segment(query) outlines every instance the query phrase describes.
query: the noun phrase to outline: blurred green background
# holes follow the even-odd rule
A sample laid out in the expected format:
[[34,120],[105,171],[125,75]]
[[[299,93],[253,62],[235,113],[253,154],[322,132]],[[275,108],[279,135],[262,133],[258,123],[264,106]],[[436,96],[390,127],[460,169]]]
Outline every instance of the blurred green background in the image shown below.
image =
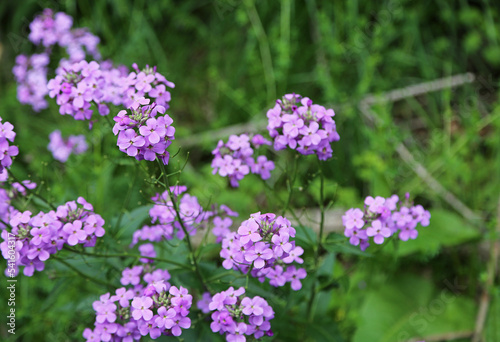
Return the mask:
[[[187,159],[188,163],[180,178],[203,203],[226,203],[239,212],[241,220],[257,210],[279,210],[278,205],[268,198],[264,185],[247,176],[238,190],[228,189],[225,179],[211,175],[211,153],[219,138],[250,129],[265,132],[265,114],[284,93],[295,92],[311,98],[315,102],[335,109],[340,141],[334,144],[334,158],[323,165],[329,198],[339,210],[361,205],[366,195],[403,195],[407,191],[433,214],[430,227],[422,229],[418,240],[391,246],[369,258],[332,251],[333,259],[324,258],[325,276],[334,277],[337,285],[322,292],[316,314],[318,323],[309,328],[302,325],[290,330],[290,336],[306,336],[315,341],[407,341],[414,337],[425,337],[429,341],[471,339],[480,297],[489,278],[485,267],[491,263],[488,244],[499,236],[495,231],[500,190],[500,109],[498,99],[500,63],[500,7],[489,1],[346,1],[193,1],[108,0],[104,1],[41,1],[0,2],[0,117],[14,124],[21,152],[13,168],[19,178],[30,177],[41,185],[41,192],[58,204],[82,194],[113,227],[105,242],[127,245],[130,240],[117,223],[122,215],[146,217],[143,206],[154,191],[147,185],[155,166],[137,168],[116,149],[114,138],[103,120],[89,132],[86,124],[58,114],[55,103],[37,115],[16,100],[16,86],[11,72],[16,54],[37,52],[28,39],[30,21],[46,7],[65,12],[74,17],[74,27],[85,27],[101,38],[100,53],[118,64],[156,65],[160,73],[176,84],[168,114],[175,120],[177,142],[171,149],[182,148],[169,167],[174,170]],[[93,325],[92,301],[105,292],[53,261],[47,264],[51,269],[20,280],[19,304],[19,340],[73,341],[81,338],[83,327]],[[372,107],[378,123],[371,124],[357,106],[365,96],[467,72],[475,74],[475,82]],[[74,156],[64,165],[54,161],[47,149],[49,133],[58,127],[64,135],[85,133],[92,149],[84,155]],[[317,207],[318,189],[317,164],[313,158],[305,158],[298,168],[301,186],[292,200],[294,208]],[[479,218],[471,219],[425,183],[395,150],[403,142],[414,157],[446,190],[453,194]],[[488,287],[491,301],[484,330],[485,341],[500,341],[500,287]],[[287,194],[283,177],[275,176],[270,180],[280,198]],[[284,169],[290,155],[275,154],[278,169]],[[0,336],[6,336],[5,325],[0,326]],[[87,270],[99,275],[99,267]]]

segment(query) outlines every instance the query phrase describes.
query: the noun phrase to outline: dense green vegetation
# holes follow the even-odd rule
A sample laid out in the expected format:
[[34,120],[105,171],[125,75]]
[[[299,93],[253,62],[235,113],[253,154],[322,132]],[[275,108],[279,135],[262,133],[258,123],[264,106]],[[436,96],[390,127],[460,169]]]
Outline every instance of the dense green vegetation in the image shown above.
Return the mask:
[[[500,7],[486,1],[361,1],[192,1],[109,0],[105,1],[18,1],[0,2],[0,116],[15,125],[20,153],[12,168],[19,178],[31,178],[39,184],[42,194],[58,205],[82,194],[107,221],[108,231],[101,246],[105,252],[123,249],[129,244],[132,233],[148,217],[146,204],[155,191],[151,177],[158,172],[155,164],[138,165],[122,156],[105,120],[101,120],[88,132],[87,124],[59,114],[56,104],[37,114],[16,100],[16,85],[11,72],[17,54],[36,51],[27,38],[29,21],[45,7],[70,14],[78,27],[86,27],[101,39],[102,56],[129,67],[133,63],[154,65],[175,85],[169,112],[177,129],[172,151],[181,150],[168,167],[175,171],[188,160],[179,180],[203,203],[227,203],[244,218],[257,210],[281,212],[280,205],[262,183],[248,177],[235,189],[228,188],[226,179],[211,174],[211,153],[219,138],[249,130],[265,132],[266,112],[283,93],[296,92],[334,109],[340,141],[334,144],[334,157],[321,166],[326,178],[325,204],[331,203],[334,210],[361,206],[366,195],[388,196],[407,192],[432,212],[431,226],[421,229],[418,240],[368,250],[370,255],[360,255],[350,248],[332,248],[325,253],[318,271],[323,289],[319,294],[312,322],[302,319],[300,295],[277,311],[276,340],[345,341],[405,341],[418,336],[431,341],[471,339],[483,292],[489,294],[490,303],[483,331],[484,341],[500,341],[500,290],[497,274],[486,271],[492,264],[490,244],[498,240],[500,180],[500,104],[498,100],[500,65]],[[56,260],[51,260],[46,271],[19,280],[17,337],[19,341],[79,341],[84,328],[93,324],[92,302],[109,289],[85,279]],[[365,97],[465,72],[475,74],[475,81],[406,98],[377,104],[372,107],[373,122],[358,106]],[[319,181],[316,160],[311,157],[299,165],[299,181],[291,202],[293,209],[317,208]],[[60,164],[47,150],[48,134],[58,127],[65,134],[85,134],[91,146],[90,151]],[[89,274],[116,285],[122,265],[117,260],[87,259],[71,255],[69,261]],[[402,143],[442,189],[420,176],[416,165],[406,163],[396,149]],[[280,198],[287,198],[286,176],[274,175],[269,182]],[[290,162],[291,154],[275,153],[277,168],[284,170]],[[454,206],[449,195],[456,197],[470,212]],[[0,336],[7,336],[4,324],[0,327]],[[218,251],[207,251],[216,261]],[[306,235],[303,244],[312,243]],[[186,334],[185,341],[196,340]]]

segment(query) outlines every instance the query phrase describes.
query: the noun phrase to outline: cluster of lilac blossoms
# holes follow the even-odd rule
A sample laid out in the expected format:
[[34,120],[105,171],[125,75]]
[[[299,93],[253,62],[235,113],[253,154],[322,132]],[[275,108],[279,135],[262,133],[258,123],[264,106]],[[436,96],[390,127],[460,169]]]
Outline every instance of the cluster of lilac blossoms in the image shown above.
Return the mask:
[[304,259],[300,258],[304,251],[300,246],[296,246],[294,241],[289,239],[295,237],[295,230],[286,218],[272,214],[262,214],[258,212],[242,223],[237,232],[230,233],[223,240],[220,255],[224,260],[222,264],[224,268],[239,270],[245,273],[249,272],[252,276],[258,278],[262,283],[266,278],[270,279],[270,284],[276,287],[283,286],[290,281],[292,290],[300,290],[302,286],[301,281],[307,274],[305,268],[297,268],[293,263],[302,264]]
[[53,154],[54,159],[64,163],[68,159],[71,154],[82,154],[87,150],[88,146],[85,139],[85,135],[70,135],[67,139],[63,138],[59,130],[54,130],[49,136],[50,141],[48,146],[48,150]]
[[109,114],[109,109],[104,100],[108,100],[102,89],[107,89],[106,84],[111,81],[105,78],[99,64],[95,61],[88,62],[84,60],[57,69],[57,75],[47,83],[50,98],[56,98],[56,101],[59,106],[59,111],[61,115],[71,115],[77,120],[90,120],[92,116],[93,112],[91,107],[94,102],[97,106],[100,114],[105,115]]
[[313,104],[309,98],[305,97],[303,98],[297,94],[286,94],[282,100],[278,100],[275,106],[267,112],[268,122],[268,130],[270,135],[274,140],[274,148],[277,150],[285,149],[287,146],[305,155],[314,154],[321,160],[326,160],[332,157],[333,152],[330,144],[340,139],[339,135],[336,130],[336,125],[333,119],[335,114],[333,109],[327,109],[320,105]]
[[149,215],[151,218],[151,226],[146,225],[134,232],[131,247],[141,241],[145,241],[158,242],[164,240],[170,240],[174,238],[183,239],[185,235],[174,208],[174,204],[170,196],[171,192],[177,204],[182,223],[188,234],[195,235],[198,227],[202,225],[207,226],[211,220],[214,225],[213,232],[219,242],[229,231],[232,221],[229,216],[236,216],[239,215],[222,204],[218,210],[204,211],[196,197],[184,192],[188,189],[184,186],[172,186],[169,191],[167,190],[161,194],[156,194],[152,199],[155,204],[149,211]]
[[353,208],[349,209],[342,218],[345,229],[344,233],[352,245],[360,246],[361,250],[365,250],[370,245],[369,240],[371,236],[376,244],[382,244],[385,239],[397,233],[400,240],[405,241],[412,239],[416,239],[418,235],[417,226],[419,224],[425,227],[429,225],[430,213],[420,205],[413,205],[409,200],[409,194],[406,194],[404,201],[400,202],[399,197],[396,195],[386,198],[378,196],[374,198],[369,195],[365,200],[365,205],[364,210]]
[[2,119],[0,116],[0,174],[5,169],[9,168],[12,164],[12,157],[18,155],[19,151],[18,147],[9,143],[15,142],[14,141],[16,134],[13,129],[15,128],[11,123],[6,121],[2,123]]
[[99,38],[93,35],[83,28],[76,29],[72,29],[73,19],[68,15],[61,12],[55,13],[50,9],[45,9],[42,14],[36,17],[30,25],[30,29],[29,40],[35,44],[44,48],[44,52],[30,56],[24,55],[17,56],[16,60],[16,64],[13,69],[13,73],[18,84],[17,95],[19,101],[23,104],[29,104],[36,111],[47,108],[48,104],[44,97],[48,94],[47,83],[48,65],[50,61],[50,56],[53,46],[58,45],[64,48],[69,56],[71,62],[78,62],[86,58],[86,51],[96,59],[100,59],[100,55],[97,46],[99,42]]
[[[166,165],[169,160],[169,153],[167,149],[175,138],[175,127],[172,126],[173,121],[168,114],[165,114],[166,110],[164,106],[153,103],[149,105],[150,99],[141,98],[132,104],[129,110],[121,110],[114,118],[115,124],[113,128],[113,134],[118,135],[117,144],[120,150],[130,156],[134,157],[138,160],[143,160],[154,161],[157,157]],[[158,113],[164,114],[156,117]]]
[[252,298],[243,296],[246,290],[242,287],[236,290],[232,286],[228,290],[215,294],[212,298],[207,307],[203,304],[201,309],[205,312],[214,311],[211,316],[212,319],[211,328],[214,333],[218,332],[222,335],[225,334],[227,342],[246,342],[246,336],[253,336],[257,340],[265,335],[272,337],[273,333],[271,329],[270,320],[274,318],[274,312],[271,306],[262,297],[256,296]]
[[16,182],[10,183],[5,182],[8,180],[8,173],[6,169],[2,170],[0,173],[0,230],[6,230],[7,226],[2,223],[3,222],[8,223],[12,217],[18,213],[18,212],[12,204],[15,200],[22,199],[27,196],[28,190],[32,190],[36,188],[37,184],[28,180],[25,180],[20,183]]
[[173,88],[174,84],[156,71],[156,67],[152,68],[148,66],[141,72],[134,62],[133,67],[137,71],[129,72],[125,66],[114,67],[108,60],[100,63],[93,61],[81,61],[74,63],[67,61],[62,61],[56,72],[56,76],[48,82],[49,96],[57,98],[57,102],[60,107],[60,113],[72,115],[76,120],[89,120],[93,114],[92,103],[96,104],[99,114],[108,115],[110,111],[108,106],[112,104],[116,106],[120,105],[130,108],[137,109],[138,104],[145,104],[141,101],[147,96],[155,100],[156,104],[168,109],[171,98],[170,92],[165,87]]
[[17,98],[21,104],[29,104],[37,112],[48,107],[48,104],[44,97],[48,94],[47,83],[47,66],[49,62],[49,56],[45,53],[40,53],[29,56],[23,55],[18,55],[16,58],[16,64],[12,70],[16,81],[18,85],[17,90]]
[[261,155],[256,158],[253,155],[254,149],[264,145],[271,145],[271,142],[267,140],[260,135],[255,135],[251,137],[245,133],[239,136],[231,135],[227,143],[220,140],[217,146],[212,152],[214,158],[212,162],[213,174],[219,173],[221,177],[229,177],[231,186],[238,187],[238,182],[251,172],[260,175],[263,180],[270,178],[270,171],[274,170],[275,166],[273,161],[269,161],[266,156]]
[[55,13],[50,9],[45,9],[41,15],[36,16],[34,20],[30,24],[30,29],[29,40],[36,45],[41,45],[48,50],[54,45],[58,45],[64,48],[72,61],[80,61],[84,59],[87,52],[96,59],[100,59],[100,54],[98,50],[99,38],[90,33],[86,28],[82,28],[72,29],[73,21],[72,17],[62,12]]
[[185,288],[173,286],[168,282],[170,275],[167,270],[157,269],[147,264],[125,269],[122,273],[121,283],[123,287],[117,289],[114,295],[107,293],[100,296],[100,300],[94,302],[93,307],[96,313],[95,329],[86,328],[83,333],[83,337],[89,342],[111,341],[120,342],[139,341],[143,335],[155,339],[162,335],[177,336],[182,335],[182,329],[188,329],[191,325],[191,320],[188,316],[192,301],[192,297]]
[[11,233],[16,236],[16,242],[14,259],[9,252],[7,229],[2,230],[1,236],[4,240],[0,245],[3,256],[6,260],[15,260],[16,275],[20,266],[24,266],[23,274],[27,276],[32,276],[35,270],[40,271],[44,269],[46,260],[53,254],[62,249],[64,245],[74,246],[81,243],[84,247],[94,247],[97,237],[102,237],[105,232],[103,226],[105,222],[100,215],[94,213],[92,205],[80,197],[75,201],[68,202],[47,213],[41,212],[34,216],[30,211],[21,212],[17,211],[10,213],[9,224],[12,228]]

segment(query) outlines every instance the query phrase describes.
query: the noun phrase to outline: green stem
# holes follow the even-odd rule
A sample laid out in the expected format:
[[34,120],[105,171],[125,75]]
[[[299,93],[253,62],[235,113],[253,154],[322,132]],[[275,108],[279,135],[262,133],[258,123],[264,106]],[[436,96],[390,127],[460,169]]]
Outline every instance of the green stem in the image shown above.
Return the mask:
[[169,196],[172,202],[172,205],[182,230],[183,230],[185,236],[185,240],[187,244],[189,251],[192,263],[194,267],[194,270],[201,283],[205,290],[210,292],[205,282],[198,265],[197,259],[195,255],[195,251],[192,245],[190,237],[186,227],[180,215],[178,204],[175,197],[170,188],[168,177],[164,165],[157,157],[157,161],[160,167]]
[[104,286],[113,288],[114,286],[111,284],[100,280],[100,279],[92,277],[82,272],[77,268],[64,260],[56,256],[53,256],[53,258],[63,264],[67,267],[71,269],[79,275],[84,278],[93,282]]
[[116,233],[121,223],[124,213],[124,208],[126,208],[127,207],[130,200],[132,194],[132,190],[135,185],[135,184],[137,177],[137,172],[134,172],[134,177],[132,182],[130,183],[129,188],[126,195],[125,200],[123,204],[122,209],[120,213],[117,221],[113,230]]
[[[52,203],[47,200],[42,196],[30,189],[25,186],[23,186],[27,192],[40,199],[52,209],[55,210],[57,209]],[[11,171],[10,173],[9,171],[9,177],[13,178],[14,181],[22,185],[22,181],[18,180]],[[12,182],[9,182],[9,185],[12,185]]]
[[173,260],[163,258],[144,256],[141,255],[124,253],[120,254],[119,253],[115,254],[107,254],[93,253],[81,251],[76,250],[65,246],[64,249],[77,254],[85,255],[95,257],[110,258],[114,257],[119,258],[127,258],[129,257],[139,259],[144,258],[156,261],[163,262],[178,266],[184,269],[191,269],[186,265],[181,263]]
[[287,181],[288,197],[285,203],[283,210],[282,216],[284,216],[290,204],[292,196],[293,196],[293,190],[297,174],[297,168],[298,154],[296,154],[295,156],[294,154],[294,159],[292,168],[291,173],[292,174],[291,179],[287,177]]
[[307,307],[307,314],[309,321],[313,321],[314,316],[312,308],[315,301],[318,290],[316,287],[316,274],[319,263],[319,259],[322,248],[324,228],[324,218],[325,214],[324,197],[324,174],[323,174],[320,160],[318,167],[320,179],[320,197],[319,204],[321,216],[320,217],[319,237],[317,246],[315,247],[314,254],[314,278],[315,280],[312,286],[309,301]]

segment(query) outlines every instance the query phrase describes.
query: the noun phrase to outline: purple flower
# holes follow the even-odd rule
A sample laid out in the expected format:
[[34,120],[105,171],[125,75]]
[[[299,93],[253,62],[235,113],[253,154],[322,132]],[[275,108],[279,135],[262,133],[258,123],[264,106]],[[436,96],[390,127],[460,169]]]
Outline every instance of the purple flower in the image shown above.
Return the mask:
[[262,242],[257,242],[254,246],[254,250],[250,249],[245,256],[246,261],[251,262],[253,261],[253,264],[256,269],[260,269],[264,267],[266,260],[273,258],[273,253],[271,249],[267,247],[266,243]]
[[48,146],[48,150],[52,153],[55,159],[61,162],[66,162],[68,158],[72,153],[77,154],[83,153],[87,150],[88,146],[83,135],[74,136],[70,135],[67,140],[63,138],[59,130],[54,130],[49,136],[50,142]]
[[76,220],[72,223],[68,223],[63,226],[63,230],[69,235],[67,239],[69,246],[73,246],[83,241],[87,238],[87,234],[85,232],[82,228],[82,223],[80,220]]
[[169,158],[169,154],[166,149],[174,138],[175,129],[172,125],[172,119],[166,114],[157,118],[153,118],[159,113],[165,113],[165,108],[155,102],[148,106],[149,100],[139,98],[135,100],[134,104],[130,107],[130,113],[124,110],[120,111],[114,119],[116,123],[113,128],[113,133],[118,136],[117,144],[120,150],[134,157],[138,160],[144,160],[153,161],[158,157],[164,164],[168,164]]
[[170,321],[166,321],[165,326],[167,329],[171,329],[172,334],[175,336],[180,336],[181,334],[181,328],[186,329],[187,329],[191,326],[191,322],[190,318],[186,317],[183,317],[179,315],[177,315]]
[[275,106],[267,112],[268,122],[268,130],[271,137],[274,138],[274,148],[277,150],[285,149],[287,146],[305,155],[316,154],[319,160],[324,160],[329,159],[332,155],[331,142],[339,140],[340,138],[337,132],[334,120],[332,119],[335,114],[332,109],[326,109],[322,106],[313,104],[309,98],[294,94],[287,94],[280,100],[278,100]]
[[266,333],[271,332],[269,322],[274,316],[273,310],[263,298],[257,296],[253,298],[246,297],[241,298],[245,292],[243,287],[236,291],[231,287],[227,290],[216,294],[212,297],[212,301],[209,305],[210,310],[214,311],[211,316],[212,320],[211,327],[212,331],[225,335],[227,341],[246,341],[245,335],[252,336],[256,338],[260,338]]
[[421,205],[412,206],[409,200],[409,194],[407,194],[403,203],[401,204],[397,195],[393,195],[388,198],[368,196],[365,200],[365,213],[359,209],[349,209],[342,218],[345,228],[344,235],[349,238],[349,242],[353,245],[359,245],[361,250],[365,250],[369,245],[369,238],[373,236],[373,241],[377,244],[381,244],[389,237],[398,232],[399,239],[403,241],[417,238],[418,234],[416,228],[419,222],[423,226],[429,225],[430,213],[424,209]]
[[174,319],[177,315],[176,311],[172,308],[168,309],[163,306],[158,309],[158,316],[155,321],[156,325],[160,328],[167,327],[165,328],[169,329],[175,324]]
[[146,321],[149,321],[153,316],[153,312],[149,309],[153,304],[153,300],[149,297],[135,297],[133,301],[132,302],[132,315],[135,320],[138,320],[142,318]]
[[274,163],[270,161],[264,156],[258,156],[256,161],[252,156],[254,152],[252,145],[256,148],[262,145],[266,144],[267,140],[259,136],[255,139],[245,134],[239,136],[231,135],[227,143],[219,141],[216,148],[212,152],[214,158],[212,162],[213,174],[219,173],[220,176],[229,178],[231,186],[235,187],[239,186],[239,181],[243,179],[250,171],[255,174],[259,174],[263,180],[270,178],[270,173],[274,168]]
[[[303,263],[303,259],[299,257],[305,252],[300,246],[296,246],[294,241],[290,239],[295,237],[295,230],[286,218],[272,214],[264,214],[256,213],[251,215],[250,219],[243,222],[239,228],[237,233],[228,233],[222,241],[222,248],[220,255],[224,260],[222,264],[224,268],[240,270],[245,273],[250,272],[252,276],[257,278],[262,281],[267,278],[270,279],[270,284],[277,287],[282,286],[286,283],[293,280],[291,276],[287,276],[287,271],[290,266],[283,266],[284,264]],[[217,297],[212,303],[218,303]],[[298,288],[297,284],[293,284],[295,288]],[[225,299],[221,298],[222,303]]]

